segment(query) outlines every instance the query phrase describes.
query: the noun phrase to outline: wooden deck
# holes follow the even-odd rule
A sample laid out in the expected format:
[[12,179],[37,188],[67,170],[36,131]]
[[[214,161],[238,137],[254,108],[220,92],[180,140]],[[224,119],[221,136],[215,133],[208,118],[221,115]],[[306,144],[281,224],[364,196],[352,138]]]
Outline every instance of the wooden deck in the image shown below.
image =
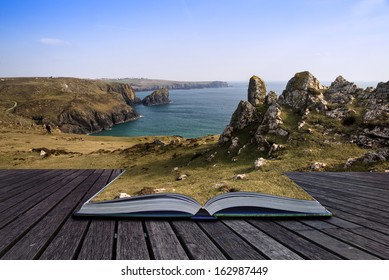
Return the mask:
[[84,219],[73,219],[72,214],[75,209],[119,174],[121,170],[0,170],[0,259],[7,259],[389,259],[389,173],[287,173],[288,176],[318,200],[335,215],[329,219],[222,219],[215,221],[169,220]]

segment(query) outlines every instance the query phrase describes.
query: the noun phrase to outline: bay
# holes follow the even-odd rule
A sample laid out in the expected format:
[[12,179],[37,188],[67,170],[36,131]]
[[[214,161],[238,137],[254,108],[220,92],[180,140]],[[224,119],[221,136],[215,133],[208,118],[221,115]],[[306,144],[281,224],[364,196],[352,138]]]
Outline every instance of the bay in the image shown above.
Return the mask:
[[[170,90],[170,99],[173,101],[169,104],[156,106],[148,106],[139,105],[135,106],[136,110],[142,117],[137,120],[117,125],[110,130],[101,131],[92,135],[105,136],[160,136],[164,135],[168,136],[177,135],[187,138],[194,138],[212,134],[221,134],[229,122],[232,114],[235,110],[240,100],[247,100],[247,94],[248,82],[229,82],[230,87],[224,88],[190,89],[186,90]],[[287,81],[279,82],[266,82],[267,91],[273,90],[280,95],[285,88]],[[137,96],[143,99],[147,95],[152,92],[137,92]]]
[[[92,135],[107,136],[155,136],[168,135],[166,136],[178,135],[188,138],[193,138],[211,134],[220,134],[228,123],[240,100],[247,100],[247,94],[248,82],[229,82],[229,87],[225,88],[190,89],[186,90],[170,90],[170,99],[173,101],[169,104],[156,106],[148,106],[138,105],[134,108],[142,117],[137,120],[117,125],[110,130],[101,131]],[[286,82],[271,82],[267,83],[267,90],[273,90],[280,94],[285,87]],[[152,92],[137,92],[137,96],[143,98]]]

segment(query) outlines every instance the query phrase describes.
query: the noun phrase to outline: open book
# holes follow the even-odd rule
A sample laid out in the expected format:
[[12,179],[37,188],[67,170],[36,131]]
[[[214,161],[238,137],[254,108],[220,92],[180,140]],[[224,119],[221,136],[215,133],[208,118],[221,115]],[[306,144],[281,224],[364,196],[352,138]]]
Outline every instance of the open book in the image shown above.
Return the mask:
[[268,216],[273,217],[278,216],[282,217],[295,216],[299,217],[304,216],[331,216],[332,214],[327,210],[316,200],[304,200],[284,197],[251,192],[232,192],[219,195],[207,201],[205,205],[203,206],[192,198],[185,195],[172,193],[154,194],[133,197],[99,202],[91,202],[92,198],[83,205],[74,215],[79,216],[96,216],[119,217],[187,217],[202,219],[210,219],[218,217],[263,217]]

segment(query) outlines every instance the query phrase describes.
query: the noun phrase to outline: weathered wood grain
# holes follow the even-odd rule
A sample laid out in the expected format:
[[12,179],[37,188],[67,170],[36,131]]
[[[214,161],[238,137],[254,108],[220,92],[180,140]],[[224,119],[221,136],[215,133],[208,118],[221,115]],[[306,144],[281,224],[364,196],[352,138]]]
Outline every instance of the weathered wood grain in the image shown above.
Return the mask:
[[[70,216],[62,227],[57,234],[49,244],[43,253],[40,257],[40,259],[53,260],[65,260],[76,259],[78,255],[79,250],[82,241],[90,224],[90,219],[83,218],[81,219],[76,219]],[[92,196],[102,188],[110,181],[114,179],[116,176],[112,174],[112,170],[104,170],[100,176],[89,190],[85,196],[81,198],[76,208],[81,205]]]
[[184,260],[189,259],[185,251],[179,241],[177,237],[171,227],[168,221],[157,220],[155,221],[151,220],[147,220],[145,223],[146,228],[152,251],[152,258],[159,260],[168,260],[177,259]]
[[208,235],[218,246],[228,258],[233,259],[265,259],[265,257],[255,250],[251,245],[241,238],[234,232],[221,222],[219,221],[211,221],[209,222],[199,222],[200,225]]
[[242,220],[233,220],[224,220],[223,222],[233,230],[237,233],[249,243],[260,251],[264,255],[269,259],[282,260],[299,260],[303,258],[288,248],[250,224]]
[[146,260],[150,259],[150,257],[147,246],[145,234],[144,229],[143,231],[142,221],[138,220],[133,221],[129,220],[122,220],[118,222],[117,245],[117,253],[116,258],[119,260]]
[[191,259],[206,260],[206,259],[215,260],[221,260],[226,259],[223,254],[209,238],[199,227],[196,223],[190,220],[187,221],[183,220],[175,221],[171,223],[179,238],[182,239],[183,243],[186,248],[189,255]]
[[302,237],[295,232],[287,229],[275,223],[270,220],[258,220],[250,219],[249,222],[291,250],[297,253],[302,256],[306,259],[321,260],[331,260],[340,259],[340,257],[329,250],[327,250],[313,242]]

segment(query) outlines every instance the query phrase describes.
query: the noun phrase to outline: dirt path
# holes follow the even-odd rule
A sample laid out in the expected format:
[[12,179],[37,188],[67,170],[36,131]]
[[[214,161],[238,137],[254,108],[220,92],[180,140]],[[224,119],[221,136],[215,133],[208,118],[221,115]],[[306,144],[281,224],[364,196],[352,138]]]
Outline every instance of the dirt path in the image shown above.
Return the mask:
[[8,113],[11,113],[13,109],[14,110],[17,106],[18,105],[16,101],[13,101],[9,100],[10,102],[14,102],[14,105],[10,108],[6,109],[7,114]]

